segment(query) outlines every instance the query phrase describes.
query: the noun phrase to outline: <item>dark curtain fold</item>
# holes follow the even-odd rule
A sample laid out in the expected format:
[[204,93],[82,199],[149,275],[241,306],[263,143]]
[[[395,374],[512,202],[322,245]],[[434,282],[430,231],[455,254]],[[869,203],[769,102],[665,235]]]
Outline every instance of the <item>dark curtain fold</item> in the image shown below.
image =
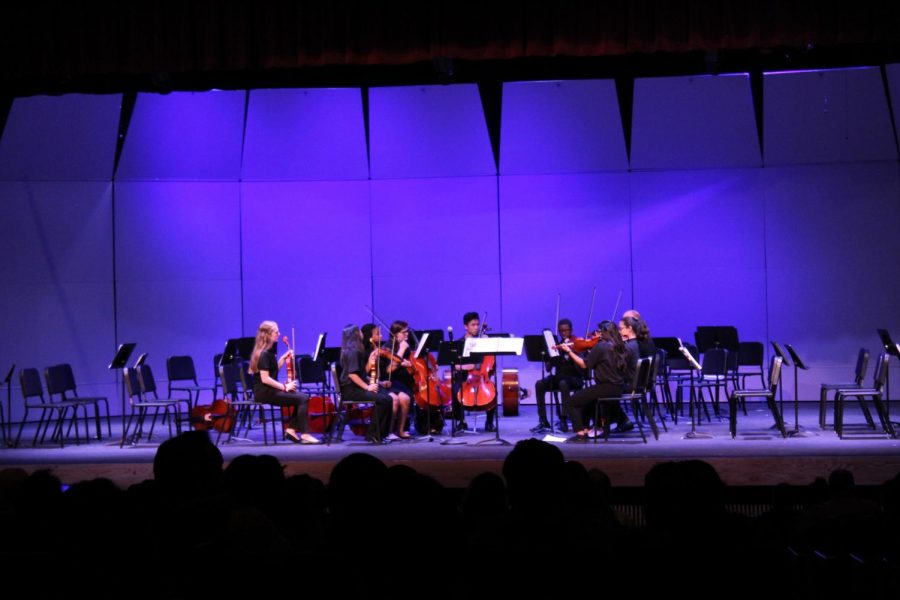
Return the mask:
[[270,1],[176,0],[101,2],[88,0],[61,2],[38,1],[2,7],[2,78],[6,81],[63,81],[86,77],[135,76],[156,73],[201,73],[353,65],[405,65],[442,57],[471,60],[535,57],[598,57],[661,52],[682,53],[691,51],[866,44],[896,44],[900,38],[900,7],[893,1],[822,2],[811,0],[579,0],[460,3],[456,1]]

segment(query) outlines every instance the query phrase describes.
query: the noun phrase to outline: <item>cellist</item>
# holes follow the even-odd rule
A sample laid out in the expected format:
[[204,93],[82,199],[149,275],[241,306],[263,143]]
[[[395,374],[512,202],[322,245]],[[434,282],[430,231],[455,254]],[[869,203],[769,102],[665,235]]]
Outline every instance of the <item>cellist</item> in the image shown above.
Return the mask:
[[[460,389],[467,381],[469,372],[480,367],[480,363],[463,363],[455,365],[455,371],[452,378],[452,392],[451,396],[453,417],[457,423],[456,430],[462,431],[468,428],[465,422],[462,405],[458,398]],[[463,338],[457,341],[459,348],[459,356],[462,356],[465,338],[478,337],[481,333],[481,322],[477,312],[466,312],[463,317],[463,323],[465,327],[465,334]],[[496,409],[496,405],[486,412],[486,421],[485,430],[492,433],[495,429],[494,422]]]

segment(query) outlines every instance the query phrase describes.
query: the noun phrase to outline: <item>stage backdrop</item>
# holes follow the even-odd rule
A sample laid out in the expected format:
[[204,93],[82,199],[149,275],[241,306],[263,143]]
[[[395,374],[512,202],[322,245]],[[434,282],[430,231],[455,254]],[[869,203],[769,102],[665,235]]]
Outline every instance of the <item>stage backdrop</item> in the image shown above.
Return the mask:
[[[799,375],[801,398],[815,398],[820,381],[849,379],[859,347],[880,351],[875,328],[886,328],[900,338],[900,181],[896,138],[888,98],[900,98],[900,67],[887,67],[887,91],[879,68],[766,74],[756,104],[746,74],[636,80],[631,111],[621,109],[613,81],[510,82],[503,85],[500,123],[488,123],[477,85],[356,89],[291,89],[138,95],[128,127],[120,132],[120,95],[16,98],[0,140],[1,262],[2,371],[72,362],[82,392],[119,398],[120,377],[106,369],[118,344],[135,341],[164,385],[166,356],[192,355],[203,382],[212,382],[212,359],[230,337],[253,336],[261,319],[276,319],[283,333],[295,332],[298,352],[310,352],[319,332],[338,346],[342,326],[371,322],[370,307],[384,320],[405,319],[417,328],[462,331],[463,312],[483,312],[492,331],[525,335],[553,326],[557,305],[579,332],[632,307],[641,310],[655,336],[679,336],[690,342],[697,325],[735,325],[741,340],[791,343],[813,368]],[[502,360],[521,369],[524,386],[531,388],[541,369],[522,358]],[[13,377],[14,420],[22,414],[18,378]],[[122,132],[125,142],[117,158],[117,136]]]

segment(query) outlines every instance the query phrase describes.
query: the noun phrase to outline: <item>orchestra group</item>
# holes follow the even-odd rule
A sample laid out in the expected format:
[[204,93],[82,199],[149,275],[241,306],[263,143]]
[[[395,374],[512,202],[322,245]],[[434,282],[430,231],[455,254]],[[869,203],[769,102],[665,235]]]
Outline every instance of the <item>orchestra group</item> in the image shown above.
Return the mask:
[[[349,325],[343,329],[336,384],[344,402],[371,404],[372,410],[365,436],[367,441],[378,444],[410,439],[409,422],[414,415],[415,430],[420,435],[439,433],[444,427],[444,405],[449,404],[451,436],[467,430],[466,414],[475,410],[486,414],[485,431],[496,431],[497,390],[491,381],[495,357],[488,356],[478,362],[462,357],[465,339],[484,335],[486,327],[475,311],[463,315],[464,337],[451,342],[455,349],[449,386],[440,381],[434,357],[414,357],[416,339],[407,322],[398,319],[389,326],[386,339],[380,326],[371,322],[362,326]],[[559,430],[574,433],[567,442],[585,442],[607,430],[627,431],[634,427],[618,402],[608,402],[628,392],[638,360],[656,353],[647,325],[636,310],[627,310],[618,322],[603,321],[583,338],[574,336],[571,319],[558,319],[553,356],[544,365],[549,374],[535,383],[538,423],[530,431],[537,433],[552,429],[547,410],[547,392],[560,392]],[[278,381],[279,369],[295,360],[291,348],[278,357],[275,350],[280,333],[276,322],[264,320],[259,326],[248,369],[253,378],[253,394],[261,403],[290,408],[284,427],[284,438],[299,444],[320,444],[320,440],[309,433],[309,395],[301,391],[291,369],[287,381]],[[596,411],[599,398],[605,399]]]

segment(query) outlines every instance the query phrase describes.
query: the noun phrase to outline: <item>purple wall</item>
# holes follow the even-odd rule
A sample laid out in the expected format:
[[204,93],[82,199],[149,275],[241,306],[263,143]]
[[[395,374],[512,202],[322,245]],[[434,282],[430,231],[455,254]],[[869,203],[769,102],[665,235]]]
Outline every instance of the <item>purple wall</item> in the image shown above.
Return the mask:
[[[0,266],[4,336],[0,365],[43,366],[68,360],[86,385],[116,397],[115,378],[105,369],[117,343],[135,340],[163,381],[167,355],[192,354],[204,380],[211,380],[211,359],[229,337],[253,334],[260,320],[274,318],[286,334],[293,326],[299,351],[308,352],[320,331],[336,346],[343,325],[369,321],[368,304],[385,320],[403,318],[420,328],[460,328],[463,311],[487,311],[491,327],[523,335],[551,326],[559,294],[562,314],[585,328],[593,287],[598,288],[592,322],[610,317],[621,289],[620,311],[635,306],[645,314],[654,334],[691,338],[696,325],[735,324],[744,340],[792,342],[815,368],[801,376],[801,394],[812,397],[819,381],[847,377],[861,344],[877,352],[876,326],[900,335],[900,279],[895,258],[900,252],[900,179],[887,102],[877,69],[766,75],[763,165],[746,76],[668,78],[636,81],[631,160],[627,159],[614,85],[609,81],[508,83],[504,87],[498,176],[477,88],[470,85],[370,89],[370,149],[367,157],[361,90],[273,90],[139,96],[115,181],[110,181],[120,98],[83,96],[16,99],[0,144],[1,248],[10,258]],[[525,383],[529,387],[538,370],[516,358]],[[900,75],[892,66],[887,72],[891,87]]]

